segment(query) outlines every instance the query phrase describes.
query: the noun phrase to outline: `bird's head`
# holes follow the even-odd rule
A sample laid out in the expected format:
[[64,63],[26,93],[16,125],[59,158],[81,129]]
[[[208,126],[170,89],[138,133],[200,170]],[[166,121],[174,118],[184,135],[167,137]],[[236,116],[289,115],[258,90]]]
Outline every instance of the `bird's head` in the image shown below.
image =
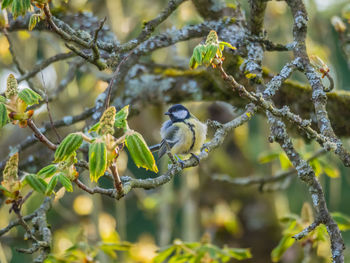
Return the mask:
[[166,115],[168,115],[172,122],[178,122],[183,121],[186,119],[190,118],[190,113],[188,109],[182,105],[180,104],[176,104],[172,106],[171,106],[165,114]]

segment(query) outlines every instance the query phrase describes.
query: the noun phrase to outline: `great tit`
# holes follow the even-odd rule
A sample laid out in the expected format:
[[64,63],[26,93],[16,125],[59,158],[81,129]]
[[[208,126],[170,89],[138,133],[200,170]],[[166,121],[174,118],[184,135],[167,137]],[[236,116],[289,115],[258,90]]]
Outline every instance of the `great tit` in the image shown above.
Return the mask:
[[[191,114],[187,108],[180,104],[172,105],[165,114],[169,116],[170,120],[164,122],[161,128],[161,134],[162,140],[158,154],[158,159],[160,159],[167,151],[168,148],[173,155],[181,154],[182,155],[187,154],[191,154],[198,158],[195,154],[199,151],[204,142],[206,138],[207,130],[207,126],[198,120],[195,116]],[[181,162],[181,158],[179,161]]]

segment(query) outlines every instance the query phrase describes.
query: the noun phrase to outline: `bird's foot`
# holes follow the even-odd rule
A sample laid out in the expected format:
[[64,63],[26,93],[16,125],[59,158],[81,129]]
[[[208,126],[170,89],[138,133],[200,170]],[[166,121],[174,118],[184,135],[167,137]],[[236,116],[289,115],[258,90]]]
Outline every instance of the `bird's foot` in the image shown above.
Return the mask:
[[197,154],[191,153],[191,157],[192,156],[197,160],[197,164],[201,163],[200,162],[200,160],[199,156],[195,155]]
[[185,163],[179,156],[175,155],[178,163],[179,163],[182,169],[184,169]]

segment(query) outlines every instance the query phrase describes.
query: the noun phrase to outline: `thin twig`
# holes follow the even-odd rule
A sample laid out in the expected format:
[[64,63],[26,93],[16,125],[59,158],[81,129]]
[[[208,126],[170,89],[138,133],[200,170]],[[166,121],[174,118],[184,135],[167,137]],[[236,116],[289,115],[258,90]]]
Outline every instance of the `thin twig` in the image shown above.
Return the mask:
[[58,145],[53,144],[37,127],[33,121],[32,119],[28,119],[27,123],[30,128],[31,128],[34,133],[36,138],[44,144],[50,149],[54,151],[56,150],[57,146]]

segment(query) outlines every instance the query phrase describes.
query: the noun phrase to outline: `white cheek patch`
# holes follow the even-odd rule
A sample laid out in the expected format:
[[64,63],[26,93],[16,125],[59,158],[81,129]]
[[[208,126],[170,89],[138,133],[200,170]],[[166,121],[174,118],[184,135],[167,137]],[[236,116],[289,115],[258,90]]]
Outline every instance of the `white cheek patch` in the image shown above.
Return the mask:
[[179,110],[181,111],[177,111],[173,112],[173,116],[177,118],[178,119],[185,119],[187,116],[188,112],[185,110]]

